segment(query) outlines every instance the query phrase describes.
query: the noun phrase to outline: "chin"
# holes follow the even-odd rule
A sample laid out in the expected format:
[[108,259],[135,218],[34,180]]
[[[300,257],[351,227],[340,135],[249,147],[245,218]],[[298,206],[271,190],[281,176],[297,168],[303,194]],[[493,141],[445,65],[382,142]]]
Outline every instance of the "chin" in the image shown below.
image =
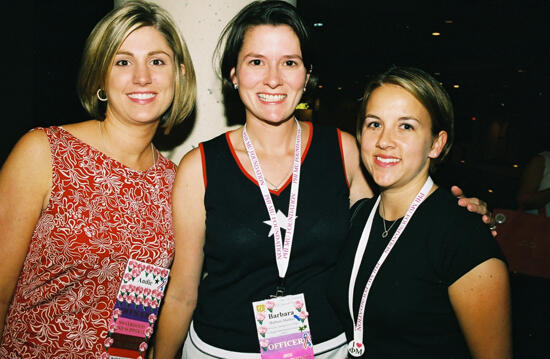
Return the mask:
[[372,177],[375,182],[378,186],[382,188],[386,188],[390,187],[396,183],[397,179],[392,176],[384,175],[373,175]]

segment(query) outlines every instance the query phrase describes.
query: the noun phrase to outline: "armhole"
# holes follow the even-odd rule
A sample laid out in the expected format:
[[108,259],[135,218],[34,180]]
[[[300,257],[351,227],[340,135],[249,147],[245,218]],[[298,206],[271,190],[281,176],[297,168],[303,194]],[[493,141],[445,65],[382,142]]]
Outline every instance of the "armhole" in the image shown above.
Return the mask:
[[344,172],[344,176],[348,189],[350,189],[350,186],[347,174],[345,162],[344,153],[342,143],[342,139],[341,130],[337,128],[338,141],[339,145],[340,152],[341,156],[343,170]]
[[201,156],[202,169],[204,185],[205,190],[206,190],[207,182],[207,176],[206,169],[205,156],[204,149],[202,141],[200,144],[199,142],[199,148]]

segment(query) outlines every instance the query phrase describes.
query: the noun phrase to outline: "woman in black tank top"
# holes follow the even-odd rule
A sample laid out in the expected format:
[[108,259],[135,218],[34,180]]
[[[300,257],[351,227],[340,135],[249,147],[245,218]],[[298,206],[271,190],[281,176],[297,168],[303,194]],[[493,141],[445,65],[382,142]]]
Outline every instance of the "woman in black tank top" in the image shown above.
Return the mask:
[[[184,156],[179,165],[173,191],[173,209],[176,243],[176,254],[157,332],[155,358],[172,358],[190,331],[184,350],[184,357],[260,358],[260,347],[253,314],[252,302],[264,299],[284,287],[285,294],[303,293],[309,313],[311,332],[316,358],[346,358],[346,341],[343,331],[326,299],[325,289],[328,277],[335,265],[348,227],[348,208],[359,199],[374,195],[361,170],[358,148],[353,135],[333,129],[295,120],[295,109],[307,87],[312,68],[312,49],[307,28],[293,6],[285,1],[254,1],[240,11],[224,29],[217,50],[220,55],[220,72],[227,92],[232,93],[244,107],[246,125],[206,142]],[[283,240],[288,228],[294,228],[289,263],[282,276],[275,258],[277,245],[274,239],[279,223]],[[474,199],[469,202],[481,213],[486,213],[485,205]],[[300,177],[294,194],[292,179],[299,168]],[[272,217],[268,212],[270,200],[275,209]],[[259,166],[264,180],[259,180],[256,170]],[[266,195],[261,191],[260,183],[266,183]],[[289,219],[295,205],[295,220]],[[250,158],[258,159],[256,167]]]

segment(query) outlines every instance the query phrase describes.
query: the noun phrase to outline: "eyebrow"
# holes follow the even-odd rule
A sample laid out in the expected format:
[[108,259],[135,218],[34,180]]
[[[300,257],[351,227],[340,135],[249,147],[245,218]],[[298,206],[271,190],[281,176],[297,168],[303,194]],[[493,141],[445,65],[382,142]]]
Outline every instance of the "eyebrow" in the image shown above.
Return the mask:
[[[260,54],[250,52],[252,53],[248,53],[243,56],[244,58],[251,57],[255,57],[264,58],[267,56]],[[299,54],[294,54],[292,55],[284,55],[281,57],[288,59],[298,59],[302,60],[302,56],[298,55]]]
[[[171,55],[165,51],[161,50],[156,50],[148,53],[146,54],[149,56],[161,54],[163,54],[169,57],[173,56]],[[134,54],[130,52],[126,51],[119,51],[115,54],[118,55],[123,55],[134,56]]]
[[[415,122],[420,122],[417,118],[410,116],[401,116],[403,117],[399,117],[398,121],[408,120],[417,121]],[[373,118],[379,120],[381,120],[381,118],[373,114],[367,114],[365,117],[365,119],[369,118]]]

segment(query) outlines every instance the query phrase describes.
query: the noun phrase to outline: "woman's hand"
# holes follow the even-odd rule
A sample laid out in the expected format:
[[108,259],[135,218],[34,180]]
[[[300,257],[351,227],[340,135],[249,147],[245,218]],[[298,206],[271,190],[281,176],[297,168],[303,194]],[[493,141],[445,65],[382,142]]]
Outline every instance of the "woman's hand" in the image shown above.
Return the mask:
[[464,197],[463,191],[457,186],[452,186],[451,189],[452,194],[458,198],[458,205],[467,208],[468,211],[482,215],[482,221],[488,225],[494,238],[497,235],[495,219],[493,213],[488,208],[487,203],[480,199],[475,197],[468,198]]

